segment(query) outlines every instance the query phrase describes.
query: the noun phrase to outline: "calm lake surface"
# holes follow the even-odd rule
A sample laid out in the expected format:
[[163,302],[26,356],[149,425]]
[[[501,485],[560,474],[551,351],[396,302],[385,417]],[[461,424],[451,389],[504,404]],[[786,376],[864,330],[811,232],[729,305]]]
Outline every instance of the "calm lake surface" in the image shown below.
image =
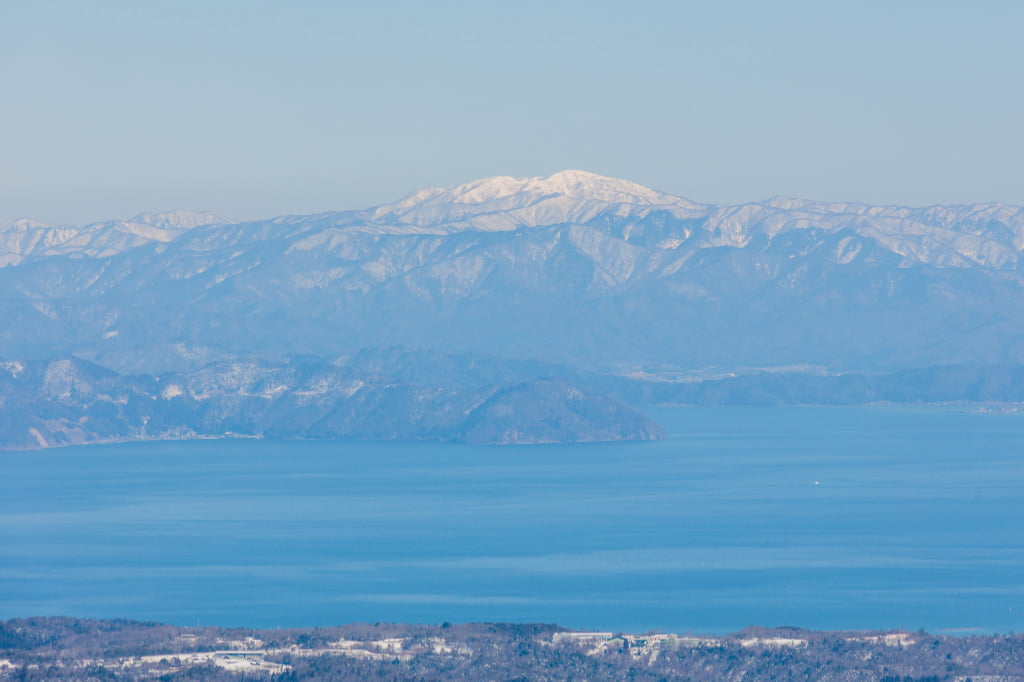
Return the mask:
[[0,618],[35,615],[125,617],[186,625],[309,626],[364,621],[542,621],[580,628],[635,631],[728,632],[753,624],[835,629],[894,627],[1008,632],[1024,630],[1024,415],[976,415],[935,408],[697,408],[648,410],[671,435],[658,443],[491,447],[406,443],[347,443],[224,441],[131,444],[0,454]]

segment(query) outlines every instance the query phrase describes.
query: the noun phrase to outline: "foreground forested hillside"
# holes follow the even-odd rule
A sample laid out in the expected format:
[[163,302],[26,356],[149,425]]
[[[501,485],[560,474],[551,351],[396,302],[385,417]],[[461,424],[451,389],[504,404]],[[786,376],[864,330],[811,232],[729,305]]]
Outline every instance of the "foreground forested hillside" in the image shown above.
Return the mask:
[[188,628],[120,620],[102,621],[61,618],[14,619],[0,623],[0,680],[275,680],[583,680],[884,680],[891,682],[934,680],[1024,680],[1024,635],[948,636],[917,632],[816,632],[793,628],[751,628],[722,637],[653,633],[639,635],[605,632],[575,632],[549,624],[470,624],[454,625],[356,624],[331,628],[260,630],[202,627]]

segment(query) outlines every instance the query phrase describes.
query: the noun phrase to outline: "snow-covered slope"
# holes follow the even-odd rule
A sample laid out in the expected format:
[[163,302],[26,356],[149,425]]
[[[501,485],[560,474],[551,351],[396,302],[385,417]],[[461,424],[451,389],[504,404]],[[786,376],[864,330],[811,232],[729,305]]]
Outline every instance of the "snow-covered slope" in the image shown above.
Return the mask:
[[62,255],[93,257],[108,257],[151,242],[168,242],[187,231],[202,225],[233,223],[230,219],[208,212],[173,211],[169,212],[141,214],[125,221],[103,221],[82,226],[66,225],[52,226],[30,219],[22,219],[0,225],[0,267],[14,265],[30,257]]
[[[708,244],[744,247],[760,236],[771,240],[792,231],[847,232],[872,241],[881,247],[911,262],[941,266],[966,267],[978,265],[1000,269],[1019,267],[1021,253],[1024,248],[1024,209],[1000,204],[979,204],[963,206],[936,206],[924,208],[883,207],[852,203],[826,203],[777,198],[769,201],[732,207],[718,207],[709,213],[705,229],[712,237]],[[845,249],[833,255],[838,260],[851,257],[850,251]]]

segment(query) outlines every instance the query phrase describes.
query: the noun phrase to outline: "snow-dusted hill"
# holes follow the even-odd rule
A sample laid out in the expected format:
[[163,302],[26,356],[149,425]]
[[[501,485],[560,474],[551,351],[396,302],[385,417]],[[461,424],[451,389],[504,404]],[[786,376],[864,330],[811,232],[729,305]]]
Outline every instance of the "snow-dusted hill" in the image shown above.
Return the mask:
[[392,345],[569,362],[609,371],[626,372],[811,364],[833,368],[880,369],[968,362],[992,364],[1024,362],[1024,209],[997,204],[908,208],[782,199],[732,206],[703,205],[625,181],[567,170],[545,178],[489,178],[452,188],[420,190],[397,202],[369,209],[237,223],[207,214],[163,214],[81,227],[48,228],[24,220],[1,228],[0,312],[8,323],[0,332],[0,355],[14,358],[79,355],[122,370],[192,369],[226,354],[278,357],[299,353],[334,355],[365,347]]

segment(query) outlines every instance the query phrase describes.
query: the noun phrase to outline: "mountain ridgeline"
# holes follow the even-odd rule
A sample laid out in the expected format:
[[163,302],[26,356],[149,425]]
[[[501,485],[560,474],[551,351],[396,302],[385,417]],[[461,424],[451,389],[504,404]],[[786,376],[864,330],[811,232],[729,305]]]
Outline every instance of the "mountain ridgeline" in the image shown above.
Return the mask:
[[[761,387],[711,391],[782,402],[823,394],[816,402],[836,402],[827,386],[838,374],[863,377],[854,393],[866,402],[901,393],[876,377],[936,367],[983,367],[989,374],[1024,363],[1024,209],[997,204],[909,208],[777,199],[737,206],[702,205],[625,181],[568,170],[545,178],[491,178],[448,189],[421,190],[398,202],[368,209],[238,223],[210,213],[173,212],[80,226],[48,226],[24,219],[0,227],[0,356],[26,370],[2,372],[5,422],[31,402],[38,420],[56,410],[65,426],[33,436],[24,428],[17,438],[48,443],[86,408],[67,395],[45,393],[47,366],[89,367],[148,404],[163,405],[169,376],[193,404],[159,414],[122,414],[103,438],[180,433],[472,440],[476,442],[534,442],[652,437],[657,430],[615,399],[631,402],[713,402],[687,379],[739,374]],[[211,373],[223,378],[252,370],[279,377],[277,393],[229,391],[214,395],[185,389]],[[750,372],[747,368],[811,367],[798,390],[774,385],[800,373]],[[326,386],[319,412],[296,409],[322,377]],[[412,349],[376,355],[408,365],[367,367],[367,349]],[[974,399],[985,390],[943,393],[943,399]],[[382,419],[380,428],[354,425],[373,414]],[[1017,395],[1014,378],[994,380],[1010,387],[998,395]],[[902,391],[920,400],[943,391]],[[316,412],[324,423],[293,419]],[[453,370],[451,376],[429,366],[431,361]]]

